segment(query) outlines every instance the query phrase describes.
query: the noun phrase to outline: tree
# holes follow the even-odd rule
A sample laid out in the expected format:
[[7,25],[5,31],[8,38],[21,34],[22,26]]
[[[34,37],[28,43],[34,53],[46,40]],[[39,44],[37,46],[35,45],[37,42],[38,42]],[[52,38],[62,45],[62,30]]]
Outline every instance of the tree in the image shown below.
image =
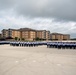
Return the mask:
[[11,37],[6,37],[6,39],[14,39]]
[[18,40],[20,41],[20,37]]
[[22,38],[23,41],[26,39]]
[[15,37],[16,42],[18,39],[18,37]]
[[41,39],[37,37],[37,38],[34,39],[37,41],[39,41]]

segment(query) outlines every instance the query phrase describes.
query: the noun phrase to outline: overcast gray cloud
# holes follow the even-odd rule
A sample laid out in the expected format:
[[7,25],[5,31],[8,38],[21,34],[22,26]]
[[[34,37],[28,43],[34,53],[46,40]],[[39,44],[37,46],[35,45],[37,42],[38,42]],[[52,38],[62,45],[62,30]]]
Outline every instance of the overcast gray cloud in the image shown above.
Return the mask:
[[55,18],[61,20],[67,20],[76,21],[76,16],[75,18],[76,14],[76,0],[0,0],[0,9],[7,9],[11,8],[9,9],[13,8],[17,13],[17,14],[26,16],[35,17],[48,17],[51,18],[49,17]]
[[76,14],[76,3],[75,5],[76,1],[74,0],[37,0],[39,1],[35,0],[31,0],[31,2],[28,1],[23,3],[17,7],[17,12],[18,10],[19,14],[28,15],[32,17],[40,17],[38,16],[43,17],[47,17],[51,18],[49,17],[55,18],[61,20],[65,20],[66,21],[67,20],[76,21],[76,16],[75,18]]
[[76,0],[0,0],[0,31],[3,28],[15,28],[26,27],[30,27],[36,29],[46,29],[51,31],[52,32],[56,32],[69,33],[73,36],[71,37],[76,37],[74,34],[76,34]]

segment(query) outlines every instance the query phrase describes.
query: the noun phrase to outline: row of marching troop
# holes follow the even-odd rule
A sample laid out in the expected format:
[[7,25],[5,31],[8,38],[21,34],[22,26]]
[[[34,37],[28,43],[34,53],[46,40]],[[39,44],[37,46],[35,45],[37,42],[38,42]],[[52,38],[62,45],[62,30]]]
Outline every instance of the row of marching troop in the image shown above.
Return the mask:
[[24,47],[34,47],[38,46],[47,45],[47,43],[45,42],[19,42],[15,41],[17,42],[4,41],[0,41],[0,45],[11,44],[9,45],[15,47],[15,46],[19,47],[17,46]]
[[46,48],[51,48],[64,49],[76,49],[76,42],[51,42],[53,41],[49,42],[19,42],[15,41],[17,42],[4,41],[0,41],[0,45],[9,44],[11,45],[9,46],[15,46],[19,47],[17,46],[26,47],[33,47],[45,45],[48,47]]
[[15,46],[28,47],[33,47],[38,46],[47,45],[47,43],[45,42],[10,42],[10,46]]
[[47,48],[51,48],[64,49],[76,49],[76,42],[47,42]]
[[10,44],[9,43],[11,42],[9,41],[0,41],[0,45]]

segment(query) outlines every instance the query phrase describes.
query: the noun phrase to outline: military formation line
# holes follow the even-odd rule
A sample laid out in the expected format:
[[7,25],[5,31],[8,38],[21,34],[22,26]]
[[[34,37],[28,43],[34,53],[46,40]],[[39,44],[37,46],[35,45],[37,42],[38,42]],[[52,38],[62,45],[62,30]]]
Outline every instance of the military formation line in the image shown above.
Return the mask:
[[76,49],[76,42],[48,42],[47,44],[47,48],[52,48],[65,49]]
[[10,46],[15,46],[28,47],[33,47],[38,46],[47,45],[47,43],[45,42],[10,42]]
[[45,45],[48,47],[46,48],[51,48],[64,49],[76,49],[76,42],[16,42],[4,41],[0,41],[0,45],[9,44],[11,44],[9,45],[15,47],[15,46],[19,47],[17,46],[24,47],[35,47]]

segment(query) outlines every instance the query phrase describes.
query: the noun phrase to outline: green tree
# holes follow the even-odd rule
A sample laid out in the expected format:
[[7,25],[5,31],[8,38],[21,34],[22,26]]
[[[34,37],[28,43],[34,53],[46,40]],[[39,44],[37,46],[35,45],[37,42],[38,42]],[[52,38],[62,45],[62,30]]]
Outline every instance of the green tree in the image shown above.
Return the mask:
[[18,40],[20,41],[20,37]]
[[37,38],[34,39],[37,41],[39,41],[41,39],[37,37]]
[[22,38],[22,42],[23,41],[26,39]]
[[15,37],[16,42],[18,39],[18,37]]

